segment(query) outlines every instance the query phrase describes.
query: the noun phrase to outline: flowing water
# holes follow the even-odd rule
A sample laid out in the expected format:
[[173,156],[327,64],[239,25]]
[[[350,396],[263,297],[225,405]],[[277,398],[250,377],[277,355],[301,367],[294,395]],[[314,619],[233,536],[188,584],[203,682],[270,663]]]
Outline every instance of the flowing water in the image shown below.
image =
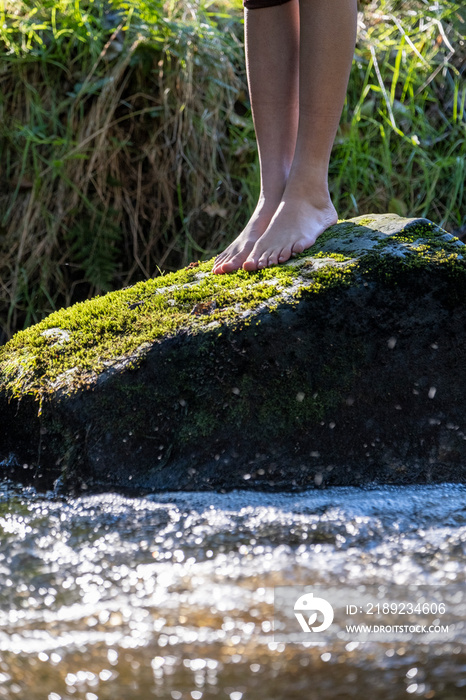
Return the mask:
[[[466,697],[466,573],[466,486],[449,484],[405,487],[333,488],[297,493],[169,493],[130,497],[110,493],[65,499],[6,483],[0,487],[0,698],[27,700],[172,700],[269,700],[420,697],[456,700]],[[447,634],[387,633],[362,639],[342,632],[341,620],[321,632],[287,634],[279,607],[274,608],[274,595],[281,590],[298,596],[306,586],[324,596],[332,591],[359,609],[352,621],[374,622],[374,605],[397,600],[390,624],[401,621],[406,601],[426,601],[435,627],[448,622]]]

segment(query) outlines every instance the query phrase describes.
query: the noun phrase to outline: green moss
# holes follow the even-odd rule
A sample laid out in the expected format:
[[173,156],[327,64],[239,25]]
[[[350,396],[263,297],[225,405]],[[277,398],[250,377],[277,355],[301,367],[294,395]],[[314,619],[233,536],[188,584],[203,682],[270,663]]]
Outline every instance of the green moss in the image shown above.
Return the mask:
[[404,251],[408,253],[427,254],[437,251],[442,251],[448,253],[458,254],[458,242],[458,238],[451,236],[431,222],[421,220],[413,225],[402,229],[398,232],[379,241],[374,250],[381,251],[385,248],[394,244],[403,247]]
[[317,259],[321,259],[330,258],[338,262],[344,262],[352,259],[352,256],[337,253],[321,251],[313,254],[313,258]]
[[[460,266],[462,248],[456,239],[445,240],[444,232],[433,224],[422,220],[414,225],[408,225],[394,234],[386,235],[376,230],[377,218],[359,218],[355,220],[338,223],[323,233],[314,246],[287,264],[252,273],[241,270],[227,275],[211,275],[213,260],[147,281],[55,312],[38,324],[17,334],[0,352],[1,387],[10,395],[19,396],[30,393],[39,398],[60,389],[68,393],[93,383],[100,373],[121,363],[137,366],[140,358],[155,341],[175,335],[182,330],[198,334],[203,333],[212,340],[212,330],[219,329],[214,337],[221,337],[223,325],[248,324],[247,315],[265,304],[272,313],[281,302],[294,303],[304,295],[319,294],[332,289],[357,284],[358,279],[370,277],[387,280],[427,265],[448,267],[453,273],[459,269],[464,273],[464,260]],[[368,249],[356,254],[343,248],[345,252],[328,252],[324,249],[329,241],[338,248],[338,241],[353,241],[371,241],[372,250]],[[389,245],[409,254],[402,258],[391,255]],[[375,246],[367,230],[368,223],[374,224]],[[328,263],[320,267],[312,261],[327,259]],[[292,287],[291,297],[287,291]]]
[[376,219],[372,217],[365,217],[358,220],[358,225],[361,226],[366,226],[376,221]]
[[[133,287],[80,303],[52,314],[39,324],[17,334],[0,352],[0,367],[10,392],[17,395],[31,391],[52,391],[55,380],[65,381],[65,372],[76,368],[80,371],[73,376],[73,385],[75,389],[122,358],[130,356],[146,344],[177,333],[181,328],[200,333],[215,322],[222,323],[234,321],[244,312],[253,310],[265,302],[279,295],[296,281],[299,273],[295,268],[286,266],[274,267],[255,273],[247,273],[242,270],[230,275],[209,275],[214,261],[209,261],[192,270],[183,270],[138,284]],[[52,328],[67,332],[65,337],[57,331],[54,335]],[[325,276],[319,271],[318,277]]]

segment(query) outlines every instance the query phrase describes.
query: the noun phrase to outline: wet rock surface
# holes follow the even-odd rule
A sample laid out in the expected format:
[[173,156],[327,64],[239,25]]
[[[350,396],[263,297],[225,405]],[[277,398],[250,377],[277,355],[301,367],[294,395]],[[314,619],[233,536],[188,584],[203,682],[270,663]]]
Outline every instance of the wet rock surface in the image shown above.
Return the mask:
[[[466,441],[464,349],[466,342],[466,261],[464,244],[424,219],[402,219],[394,215],[373,215],[339,223],[324,233],[315,246],[287,264],[261,273],[238,273],[223,279],[210,273],[211,261],[183,273],[168,274],[155,288],[142,285],[112,295],[115,304],[125,305],[124,322],[112,323],[112,307],[105,306],[106,297],[76,306],[74,316],[59,311],[25,334],[19,334],[0,351],[0,459],[3,473],[45,485],[58,479],[61,489],[229,490],[234,488],[285,489],[364,484],[370,482],[398,484],[466,480]],[[146,331],[156,312],[167,321],[167,331]],[[119,344],[137,327],[142,329],[122,353]],[[93,358],[84,359],[84,346]]]

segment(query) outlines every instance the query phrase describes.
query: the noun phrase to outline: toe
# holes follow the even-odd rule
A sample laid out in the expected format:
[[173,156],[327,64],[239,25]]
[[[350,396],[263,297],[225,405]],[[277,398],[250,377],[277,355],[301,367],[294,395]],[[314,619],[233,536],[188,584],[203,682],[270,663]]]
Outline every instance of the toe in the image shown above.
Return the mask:
[[222,272],[222,261],[220,260],[215,262],[213,268],[212,267],[212,271],[214,274],[218,274]]
[[293,254],[298,254],[302,253],[305,249],[306,245],[303,241],[298,241],[293,244],[291,252]]
[[257,242],[253,247],[249,254],[243,262],[242,269],[249,271],[253,271],[258,269],[258,263],[260,258],[262,254],[262,251],[259,246]]
[[280,250],[274,250],[269,254],[268,261],[268,266],[278,265]]
[[214,272],[216,272],[222,265],[226,260],[228,257],[225,251],[222,254],[216,257],[212,270]]
[[264,268],[268,266],[268,262],[270,251],[265,251],[259,258],[258,262],[257,263],[257,268],[260,269]]
[[242,266],[244,270],[249,271],[254,271],[258,269],[258,260],[257,256],[256,256],[251,253],[248,257],[244,262]]
[[224,262],[221,266],[221,272],[225,273],[235,271],[241,268],[244,259],[244,255],[237,254]]
[[286,245],[288,246],[283,247],[278,257],[278,261],[281,263],[286,262],[291,256],[292,251],[290,245]]

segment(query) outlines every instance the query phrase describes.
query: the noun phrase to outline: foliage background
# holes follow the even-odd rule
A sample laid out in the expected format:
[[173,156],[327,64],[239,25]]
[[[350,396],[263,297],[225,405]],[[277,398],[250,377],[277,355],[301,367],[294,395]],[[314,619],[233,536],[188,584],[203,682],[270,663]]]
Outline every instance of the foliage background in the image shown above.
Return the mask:
[[[241,1],[115,0],[0,0],[0,341],[61,306],[177,268],[197,259],[208,259],[238,234],[254,207],[258,191],[258,165],[244,66]],[[358,40],[347,98],[332,156],[330,188],[341,218],[385,210],[411,216],[426,216],[459,236],[465,235],[466,88],[464,78],[466,12],[462,3],[442,0],[381,0],[360,3]]]

